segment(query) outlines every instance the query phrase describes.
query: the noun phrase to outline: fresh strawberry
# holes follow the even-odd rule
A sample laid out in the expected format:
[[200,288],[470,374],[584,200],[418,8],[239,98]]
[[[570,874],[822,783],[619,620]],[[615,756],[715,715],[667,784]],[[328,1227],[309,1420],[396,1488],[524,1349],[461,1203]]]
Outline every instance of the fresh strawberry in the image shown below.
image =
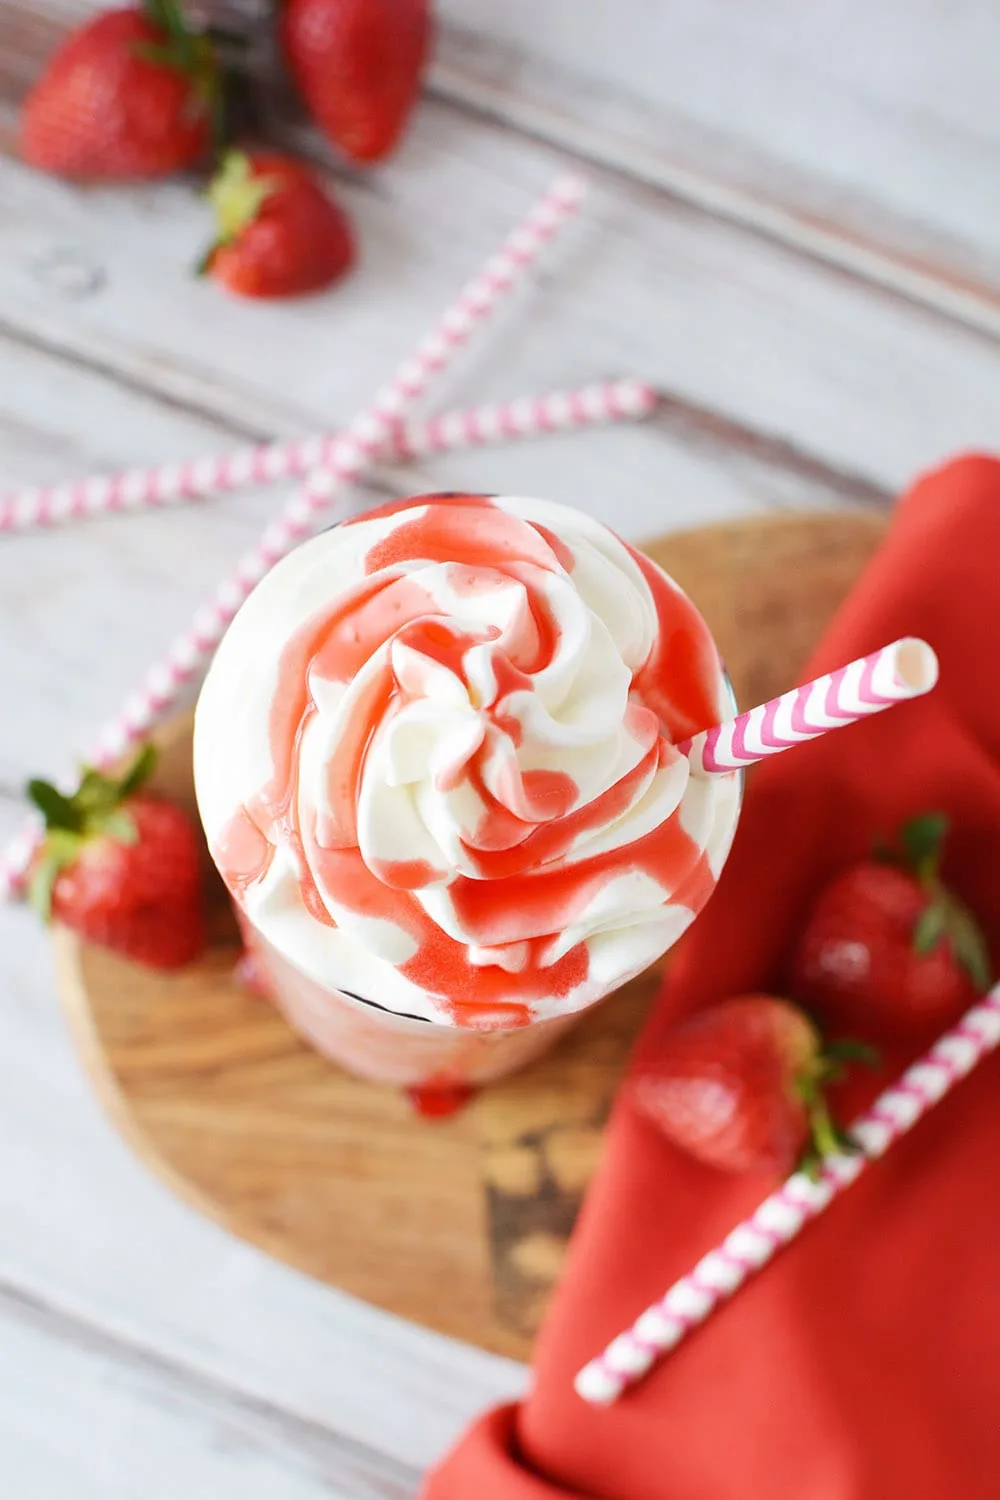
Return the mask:
[[418,94],[430,42],[431,26],[429,0],[287,0],[281,14],[281,37],[290,72],[312,115],[333,143],[353,162],[368,163],[384,158],[399,141]]
[[943,883],[938,870],[948,820],[939,815],[927,815],[908,824],[901,832],[903,850],[898,862],[871,859],[847,869],[820,893],[794,952],[790,974],[791,992],[830,1028],[842,1029],[879,1041],[906,1040],[941,1030],[955,1020],[990,986],[990,967],[986,944],[972,914]]
[[45,818],[47,831],[31,878],[30,897],[44,918],[65,924],[87,940],[157,969],[175,969],[198,958],[206,945],[199,838],[193,822],[181,808],[139,790],[153,768],[154,755],[148,747],[121,778],[112,778],[85,767],[78,791],[69,798],[42,780],[29,782],[28,793]]
[[355,261],[355,246],[349,221],[341,209],[330,199],[304,165],[291,158],[273,153],[246,154],[235,151],[228,153],[208,192],[218,222],[218,237],[199,267],[236,294],[255,298],[284,297],[316,291],[340,279]]
[[143,6],[107,11],[87,22],[64,42],[24,102],[19,146],[24,160],[42,170],[78,180],[160,178],[199,162],[209,148],[222,84],[211,42],[187,29],[177,0],[144,0]]
[[799,1163],[808,1165],[848,1144],[835,1127],[823,1096],[823,1085],[841,1075],[843,1059],[866,1052],[848,1043],[824,1052],[818,1032],[806,1015],[788,1000],[753,993],[695,1013],[669,1033],[657,1055],[631,1076],[626,1086],[634,1103],[674,1144],[708,1165],[731,1171],[759,1170],[785,1176]]

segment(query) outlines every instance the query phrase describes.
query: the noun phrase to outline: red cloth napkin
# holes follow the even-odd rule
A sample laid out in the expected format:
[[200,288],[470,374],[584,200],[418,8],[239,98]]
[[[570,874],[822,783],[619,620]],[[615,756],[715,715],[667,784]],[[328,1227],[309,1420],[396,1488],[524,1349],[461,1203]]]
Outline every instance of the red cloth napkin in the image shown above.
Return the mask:
[[[775,1184],[766,1178],[730,1177],[687,1160],[620,1100],[613,1116],[605,1161],[589,1192],[561,1287],[538,1344],[533,1389],[523,1406],[496,1411],[477,1424],[426,1483],[423,1500],[923,1500],[996,1500],[1000,1493],[1000,1055],[985,1062],[819,1220],[637,1387],[609,1409],[587,1406],[572,1391],[575,1372],[755,1206]],[[654,1050],[661,1029],[697,1005],[754,989],[780,988],[785,957],[810,899],[825,877],[917,811],[944,808],[955,823],[946,873],[996,937],[1000,922],[1000,460],[968,456],[924,477],[899,504],[890,534],[809,664],[805,680],[908,633],[925,636],[941,656],[941,680],[933,694],[773,759],[753,772],[735,848],[712,902],[681,951],[639,1048]],[[849,1120],[910,1057],[888,1056],[882,1079],[857,1079],[839,1101]]]

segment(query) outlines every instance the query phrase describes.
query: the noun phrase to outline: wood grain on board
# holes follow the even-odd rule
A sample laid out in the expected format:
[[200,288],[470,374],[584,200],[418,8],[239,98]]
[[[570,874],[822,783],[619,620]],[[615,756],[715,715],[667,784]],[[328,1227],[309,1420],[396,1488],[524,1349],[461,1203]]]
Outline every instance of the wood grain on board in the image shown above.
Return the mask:
[[[303,1045],[270,1005],[241,991],[232,974],[238,944],[224,895],[216,885],[215,940],[205,960],[176,977],[152,974],[61,932],[57,937],[62,993],[86,1063],[113,1118],[141,1156],[190,1202],[281,1259],[378,1306],[498,1353],[525,1357],[559,1272],[572,1225],[600,1152],[601,1130],[632,1040],[656,988],[656,974],[647,974],[589,1013],[551,1055],[484,1091],[463,1113],[442,1122],[416,1119],[402,1094],[349,1077]],[[647,548],[699,603],[725,656],[740,702],[759,701],[786,687],[882,534],[883,524],[873,516],[846,515],[750,521],[666,538]],[[158,786],[193,809],[189,720],[179,719],[164,731]]]

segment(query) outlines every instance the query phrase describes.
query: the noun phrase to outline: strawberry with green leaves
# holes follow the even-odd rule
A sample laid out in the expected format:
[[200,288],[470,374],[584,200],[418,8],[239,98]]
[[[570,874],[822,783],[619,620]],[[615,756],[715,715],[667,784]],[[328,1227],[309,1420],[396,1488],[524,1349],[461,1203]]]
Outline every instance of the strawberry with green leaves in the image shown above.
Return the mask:
[[356,252],[348,217],[326,193],[305,165],[290,157],[272,152],[228,152],[209,189],[209,198],[217,217],[217,237],[198,269],[236,294],[253,298],[277,298],[315,292],[339,280],[352,266]]
[[40,170],[78,180],[158,179],[201,162],[211,145],[221,107],[222,81],[211,40],[189,29],[177,0],[143,0],[143,5],[106,11],[87,21],[62,44],[27,97],[21,117],[20,148],[23,159]]
[[920,1039],[951,1024],[989,988],[991,976],[988,948],[974,916],[941,879],[940,864],[948,823],[943,815],[931,814],[913,820],[901,830],[901,850],[851,866],[824,888],[812,909],[792,957],[790,991],[828,1027],[881,1041]]
[[179,806],[142,791],[156,760],[152,748],[147,746],[123,775],[117,778],[85,767],[78,790],[69,797],[45,781],[35,780],[28,784],[28,794],[45,819],[46,831],[31,873],[29,897],[45,920],[61,922],[87,940],[154,968],[172,970],[192,962],[203,952],[206,943],[200,840],[193,822]]
[[833,1121],[825,1096],[825,1086],[840,1077],[849,1058],[872,1061],[870,1050],[853,1043],[840,1043],[825,1049],[815,1025],[789,1000],[765,994],[749,994],[698,1011],[676,1027],[630,1077],[625,1088],[635,1107],[678,1147],[708,1165],[727,1171],[761,1171],[784,1178],[797,1166],[814,1167],[825,1155],[851,1147]]

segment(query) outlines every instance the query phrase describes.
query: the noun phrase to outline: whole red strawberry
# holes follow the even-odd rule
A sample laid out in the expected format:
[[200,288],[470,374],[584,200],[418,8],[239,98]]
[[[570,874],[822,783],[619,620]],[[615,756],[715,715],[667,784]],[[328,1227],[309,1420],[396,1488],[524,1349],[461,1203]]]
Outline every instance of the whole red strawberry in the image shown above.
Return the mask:
[[[637,1108],[679,1147],[710,1166],[733,1171],[761,1170],[785,1176],[799,1163],[810,1163],[846,1145],[833,1123],[823,1097],[823,1085],[840,1074],[840,1063],[834,1051],[824,1053],[820,1036],[809,1018],[788,1000],[753,993],[697,1012],[670,1033],[656,1056],[629,1078],[626,1088]],[[859,1050],[843,1046],[840,1057]]]
[[154,968],[171,971],[199,957],[206,944],[199,838],[193,822],[180,807],[139,790],[152,769],[153,754],[147,749],[122,778],[111,778],[91,769],[85,769],[78,791],[70,798],[42,780],[29,783],[28,793],[46,819],[46,834],[31,876],[30,898],[46,920],[57,920],[90,941]]
[[290,72],[312,115],[333,143],[351,160],[365,164],[384,158],[399,141],[418,94],[431,34],[429,0],[287,0],[281,15],[281,37]]
[[237,294],[255,298],[285,297],[316,291],[340,279],[355,261],[355,245],[349,221],[302,163],[275,153],[245,154],[235,151],[228,153],[208,192],[218,221],[218,237],[199,268]]
[[25,101],[21,119],[20,148],[23,159],[41,170],[76,179],[124,179],[164,177],[200,161],[209,147],[221,80],[210,41],[188,31],[176,0],[145,0],[144,6],[108,11],[86,23],[64,42]]
[[847,869],[820,893],[794,952],[790,974],[791,992],[830,1028],[842,1029],[879,1041],[908,1040],[951,1025],[990,985],[989,959],[984,939],[971,913],[940,880],[939,865],[948,820],[937,814],[916,819],[901,830],[902,852],[899,862],[871,859]]

